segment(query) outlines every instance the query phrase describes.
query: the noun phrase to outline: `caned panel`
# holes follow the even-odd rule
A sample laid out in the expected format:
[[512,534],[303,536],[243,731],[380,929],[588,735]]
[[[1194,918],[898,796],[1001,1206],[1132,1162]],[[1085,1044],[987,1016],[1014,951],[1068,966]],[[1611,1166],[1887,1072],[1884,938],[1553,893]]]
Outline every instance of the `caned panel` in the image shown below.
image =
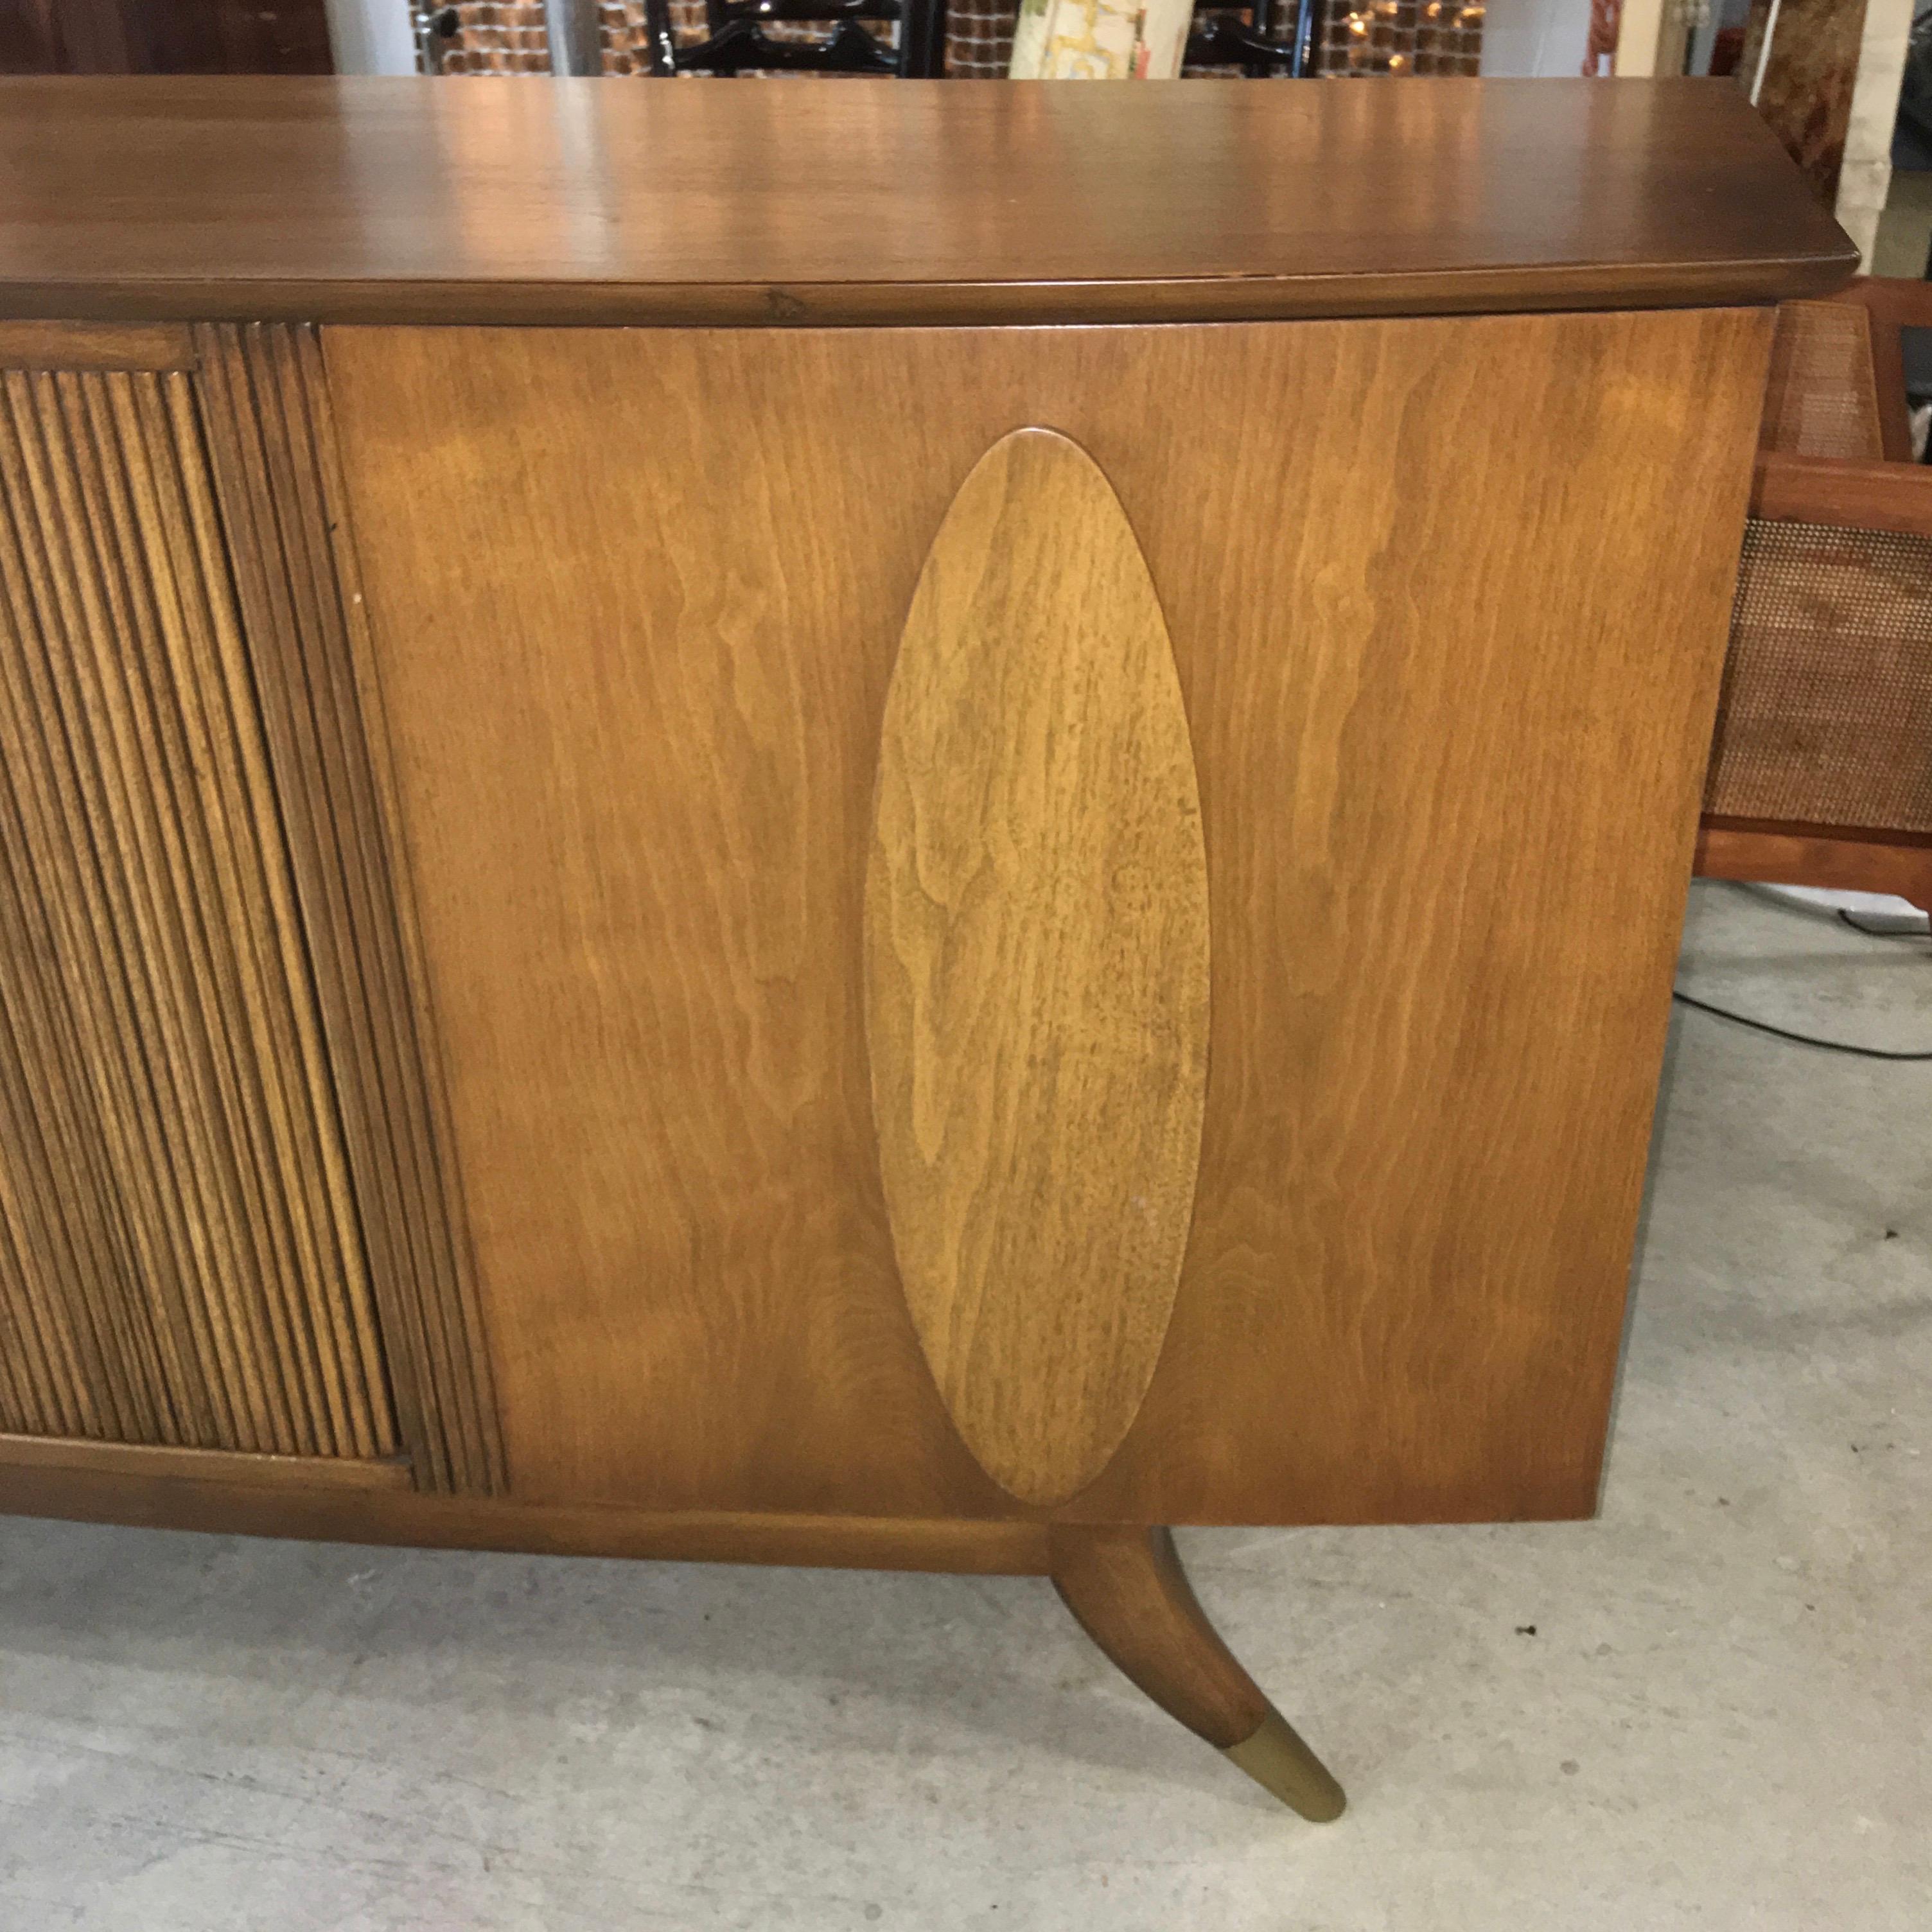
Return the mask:
[[1831,302],[1793,302],[1778,308],[1761,439],[1766,449],[1814,458],[1877,460],[1883,454],[1871,340],[1872,316],[1862,306]]
[[1932,541],[1907,534],[1753,519],[1743,548],[1726,676],[1705,800],[1706,811],[1728,817],[1914,832],[1932,832]]

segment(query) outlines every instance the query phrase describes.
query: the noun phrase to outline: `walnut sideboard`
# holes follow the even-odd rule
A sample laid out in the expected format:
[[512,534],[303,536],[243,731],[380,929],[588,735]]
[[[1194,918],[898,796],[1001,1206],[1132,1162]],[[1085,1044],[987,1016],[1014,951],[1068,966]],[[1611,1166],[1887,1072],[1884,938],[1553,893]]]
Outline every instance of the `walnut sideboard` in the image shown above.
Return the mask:
[[0,1508],[131,1523],[465,1546],[1044,1574],[1130,1678],[1306,1815],[1334,1816],[1342,1796],[1204,1618],[1165,1526],[1565,1518],[1594,1509],[1651,1114],[1776,300],[1837,286],[1852,256],[1747,105],[1724,82],[665,85],[481,80],[0,82]]

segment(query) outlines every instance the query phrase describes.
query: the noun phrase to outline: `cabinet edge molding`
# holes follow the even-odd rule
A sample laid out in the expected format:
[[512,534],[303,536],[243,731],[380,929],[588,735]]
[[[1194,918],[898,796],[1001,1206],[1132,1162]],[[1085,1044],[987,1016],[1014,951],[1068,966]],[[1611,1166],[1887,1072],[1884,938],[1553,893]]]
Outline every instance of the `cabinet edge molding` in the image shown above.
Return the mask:
[[426,1496],[403,1487],[383,1492],[335,1481],[181,1480],[174,1474],[48,1463],[12,1466],[0,1455],[0,1512],[128,1526],[382,1545],[644,1559],[878,1569],[951,1574],[1044,1576],[1050,1570],[1048,1532],[1045,1523],[990,1520],[894,1518],[719,1510],[661,1511],[474,1497]]
[[193,370],[196,359],[192,332],[188,323],[170,322],[107,322],[0,319],[0,365],[11,368],[89,371],[160,372]]
[[209,448],[340,1102],[398,1419],[423,1490],[494,1494],[506,1486],[502,1445],[459,1182],[452,1161],[432,1025],[418,970],[409,887],[393,805],[376,669],[317,333],[305,324],[199,325],[193,332]]
[[9,1496],[14,1471],[56,1471],[100,1478],[122,1477],[219,1484],[234,1484],[356,1492],[409,1490],[413,1484],[409,1459],[401,1455],[371,1457],[297,1456],[0,1433],[0,1499]]

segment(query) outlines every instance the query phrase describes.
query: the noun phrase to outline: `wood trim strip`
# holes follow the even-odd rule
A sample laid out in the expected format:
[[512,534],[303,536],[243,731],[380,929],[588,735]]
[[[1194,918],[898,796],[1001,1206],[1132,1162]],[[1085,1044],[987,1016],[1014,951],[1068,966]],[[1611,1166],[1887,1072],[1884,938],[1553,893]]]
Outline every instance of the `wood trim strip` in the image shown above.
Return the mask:
[[190,371],[196,366],[190,329],[182,322],[142,321],[114,322],[49,319],[0,320],[0,368],[79,370]]
[[664,1513],[424,1495],[388,1481],[383,1491],[350,1486],[321,1472],[321,1461],[298,1460],[286,1476],[263,1483],[257,1472],[284,1459],[223,1457],[223,1462],[249,1465],[246,1480],[186,1482],[145,1463],[121,1468],[18,1461],[0,1452],[0,1512],[132,1526],[398,1546],[698,1562],[725,1562],[996,1575],[1048,1574],[1048,1529],[1042,1522],[872,1518],[711,1511]]
[[1804,821],[1750,818],[1734,814],[1708,813],[1701,820],[1704,831],[1735,834],[1750,833],[1885,845],[1917,850],[1932,850],[1932,832]]
[[1905,392],[1901,320],[1895,312],[1868,302],[1866,307],[1882,455],[1888,462],[1910,464],[1912,458],[1910,402]]
[[1909,401],[1905,395],[1900,332],[1906,326],[1932,327],[1932,286],[1920,281],[1865,277],[1855,281],[1834,299],[1862,308],[1866,310],[1872,353],[1883,455],[1888,462],[1912,463]]
[[1707,818],[1700,830],[1694,868],[1698,876],[1894,894],[1922,908],[1932,908],[1932,838],[1844,829],[1750,824]]
[[1843,286],[1846,263],[1835,256],[1732,262],[1718,265],[1553,265],[1536,270],[1534,300],[1526,301],[1521,271],[1484,268],[1411,275],[1360,274],[1276,282],[1240,276],[1126,281],[744,283],[678,284],[447,281],[231,282],[165,280],[7,285],[0,297],[14,315],[66,314],[82,303],[94,316],[369,325],[640,327],[908,326],[1238,322],[1472,314],[1750,306],[1825,296]]
[[[428,1022],[413,964],[408,890],[400,879],[370,649],[319,349],[313,330],[269,324],[196,331],[210,450],[316,984],[399,1420],[424,1490],[488,1493],[503,1486],[503,1460],[487,1350],[457,1178],[448,1161]],[[353,1340],[365,1364],[379,1360],[376,1336],[359,1330]]]
[[1889,532],[1932,538],[1932,467],[1890,461],[1862,462],[1763,452],[1757,458],[1750,513],[1762,520]]
[[292,1456],[0,1433],[0,1498],[8,1494],[8,1472],[16,1469],[69,1472],[86,1475],[213,1484],[241,1484],[310,1489],[409,1492],[413,1483],[408,1459],[398,1454],[381,1458]]

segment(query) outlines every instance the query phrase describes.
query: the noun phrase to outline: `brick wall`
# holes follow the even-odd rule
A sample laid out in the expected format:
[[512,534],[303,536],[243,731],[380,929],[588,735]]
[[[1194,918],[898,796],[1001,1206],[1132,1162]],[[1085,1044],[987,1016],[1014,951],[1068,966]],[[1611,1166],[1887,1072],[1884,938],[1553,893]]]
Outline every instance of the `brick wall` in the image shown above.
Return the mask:
[[[1331,75],[1475,74],[1480,69],[1484,0],[1325,0],[1317,36],[1317,70]],[[448,74],[548,71],[549,64],[542,0],[454,0],[445,8],[416,7],[418,44],[426,50],[422,64]],[[945,70],[955,77],[1003,77],[1006,72],[1017,8],[1016,0],[952,0],[948,15]],[[616,74],[647,74],[649,56],[643,0],[598,0],[604,71]],[[703,38],[704,0],[669,0],[674,30],[680,39]],[[774,25],[774,35],[812,31]],[[1277,14],[1274,31],[1286,32],[1286,20]]]
[[1328,0],[1319,38],[1319,70],[1330,75],[1475,74],[1479,73],[1484,0]]

